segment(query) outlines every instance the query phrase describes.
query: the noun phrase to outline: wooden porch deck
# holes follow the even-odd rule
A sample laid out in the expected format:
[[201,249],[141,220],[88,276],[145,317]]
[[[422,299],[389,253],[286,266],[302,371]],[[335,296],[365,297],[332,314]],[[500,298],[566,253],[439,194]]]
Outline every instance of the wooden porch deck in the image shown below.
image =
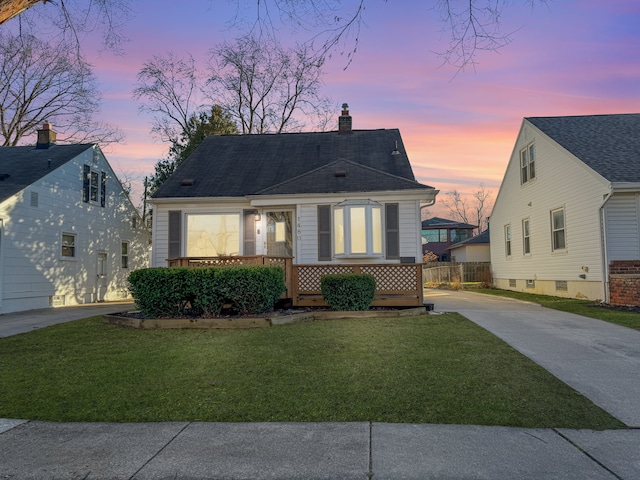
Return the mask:
[[323,275],[343,273],[367,273],[373,275],[376,280],[376,293],[372,306],[423,306],[423,296],[422,264],[410,263],[404,264],[318,264],[294,265],[292,257],[276,257],[260,255],[254,256],[208,257],[205,258],[187,257],[176,258],[168,260],[168,267],[224,267],[242,265],[272,265],[281,267],[284,272],[286,290],[282,297],[291,299],[294,307],[307,306],[325,306],[320,287],[320,280]]

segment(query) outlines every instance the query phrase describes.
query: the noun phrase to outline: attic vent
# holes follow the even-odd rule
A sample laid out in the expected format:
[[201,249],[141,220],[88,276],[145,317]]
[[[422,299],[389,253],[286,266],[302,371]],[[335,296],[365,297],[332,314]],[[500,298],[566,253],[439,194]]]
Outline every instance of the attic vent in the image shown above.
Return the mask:
[[181,186],[193,186],[195,181],[194,179],[183,179],[181,183]]
[[347,176],[347,172],[343,170],[339,170],[335,172],[334,176],[337,177],[341,177],[343,178]]
[[399,142],[395,141],[395,148],[392,152],[392,155],[400,155],[400,151],[398,149],[398,143]]
[[0,174],[0,181],[3,181],[10,177],[10,174],[4,173],[2,174]]

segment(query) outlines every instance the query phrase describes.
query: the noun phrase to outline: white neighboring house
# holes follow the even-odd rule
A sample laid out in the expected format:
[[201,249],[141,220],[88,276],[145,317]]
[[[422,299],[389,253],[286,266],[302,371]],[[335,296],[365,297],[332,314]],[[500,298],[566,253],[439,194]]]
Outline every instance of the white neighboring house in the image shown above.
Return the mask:
[[55,145],[55,132],[46,123],[39,132],[36,146],[0,147],[0,313],[129,298],[127,276],[132,270],[148,266],[149,238],[141,218],[99,147],[93,144]]
[[294,296],[294,304],[304,301],[303,296],[318,297],[320,274],[344,272],[356,265],[369,265],[368,270],[377,272],[378,289],[386,295],[382,302],[395,295],[399,306],[404,291],[409,304],[422,305],[421,262],[420,205],[434,203],[437,189],[416,182],[398,129],[353,130],[351,117],[345,103],[337,131],[327,132],[247,135],[209,136],[154,194],[152,265],[160,266],[207,257],[238,257],[265,256],[286,257],[292,260],[296,288],[307,293]]
[[640,114],[524,118],[491,216],[491,258],[494,282],[498,288],[558,296],[610,301],[609,270],[616,261],[637,261],[640,257]]

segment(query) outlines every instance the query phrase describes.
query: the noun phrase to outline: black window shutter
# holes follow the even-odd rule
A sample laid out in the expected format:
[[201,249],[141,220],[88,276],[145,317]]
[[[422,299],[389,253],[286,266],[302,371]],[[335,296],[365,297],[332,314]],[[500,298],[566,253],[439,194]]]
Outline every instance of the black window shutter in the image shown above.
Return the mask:
[[243,255],[256,255],[256,237],[255,216],[257,212],[256,210],[243,210],[244,220],[243,248]]
[[179,258],[181,255],[181,211],[168,211],[168,249],[169,259]]
[[105,207],[106,203],[106,177],[107,177],[105,172],[101,172],[101,193],[100,197],[101,207]]
[[318,205],[317,210],[318,234],[318,261],[331,261],[331,205]]
[[83,202],[87,203],[89,202],[90,190],[90,176],[91,170],[89,165],[84,165],[83,172]]
[[400,259],[399,242],[399,204],[395,203],[389,203],[385,205],[386,251],[386,259]]

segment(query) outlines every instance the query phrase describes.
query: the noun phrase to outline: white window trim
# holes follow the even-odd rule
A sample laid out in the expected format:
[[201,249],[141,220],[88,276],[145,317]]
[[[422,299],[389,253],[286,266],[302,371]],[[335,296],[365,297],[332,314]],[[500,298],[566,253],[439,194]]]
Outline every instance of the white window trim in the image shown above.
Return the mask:
[[[529,218],[522,219],[523,252],[523,256],[531,256],[531,227]],[[527,228],[524,227],[526,223]],[[527,249],[527,244],[528,246],[528,252]]]
[[[536,176],[535,165],[536,161],[535,156],[535,149],[533,141],[519,151],[519,161],[520,181],[521,185],[525,185],[530,183],[536,180]],[[526,174],[527,178],[524,178],[523,172]],[[531,153],[533,153],[533,160],[530,158],[532,157]]]
[[[338,230],[336,227],[336,211],[343,210],[343,237],[344,253],[334,253],[334,258],[338,259],[351,258],[384,258],[385,254],[384,235],[385,230],[384,217],[384,206],[377,202],[370,200],[347,200],[336,205],[332,209],[332,246],[333,252],[337,252],[336,245],[336,237]],[[347,212],[354,208],[365,208],[366,251],[361,253],[353,253],[351,243],[351,216]],[[373,208],[380,210],[380,237],[379,242],[380,248],[380,252],[374,252],[373,219]]]
[[[59,259],[66,261],[77,261],[78,257],[78,234],[71,232],[63,231],[60,236],[60,240]],[[73,248],[74,256],[69,256],[63,255],[64,237],[69,236],[73,237]]]
[[512,233],[511,226],[512,225],[508,224],[504,226],[505,251],[505,255],[507,258],[511,258],[513,252],[512,247],[513,247],[512,243],[513,239],[512,238]]
[[[563,207],[557,208],[550,211],[550,219],[551,241],[551,253],[567,253],[567,232],[566,211],[564,205]],[[562,211],[563,225],[562,229],[554,229],[554,213]],[[564,246],[560,248],[556,248],[555,241],[555,232],[563,230]]]

